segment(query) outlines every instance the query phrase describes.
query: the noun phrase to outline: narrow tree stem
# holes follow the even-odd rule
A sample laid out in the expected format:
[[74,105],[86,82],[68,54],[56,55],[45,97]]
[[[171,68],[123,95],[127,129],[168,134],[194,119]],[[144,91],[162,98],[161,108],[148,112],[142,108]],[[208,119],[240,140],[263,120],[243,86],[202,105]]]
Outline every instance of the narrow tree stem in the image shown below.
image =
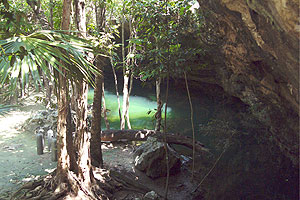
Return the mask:
[[193,181],[195,166],[195,132],[193,118],[193,109],[190,93],[188,85],[187,76],[185,71],[184,70],[184,75],[186,87],[188,98],[190,106],[190,110],[191,114],[190,118],[191,122],[193,138],[193,150],[192,155],[193,159],[192,168],[192,174],[191,178]]
[[[168,103],[169,87],[169,64],[170,60],[169,56],[170,50],[169,40],[167,43],[168,54],[167,55],[167,83],[165,108],[165,113],[164,130],[164,146],[166,153],[166,161],[167,175],[165,189],[164,199],[166,200],[167,199],[169,180],[169,175],[170,177],[169,170],[169,160],[167,143],[166,139],[167,123],[167,107]],[[166,27],[166,31],[168,37],[169,31],[169,27],[168,29],[169,23],[168,18],[166,18],[167,20]],[[168,17],[168,0],[165,1],[166,5],[166,17]]]
[[166,163],[167,173],[165,189],[164,199],[167,199],[168,190],[169,180],[169,175],[170,177],[169,170],[170,172],[169,165],[169,159],[167,143],[166,135],[167,127],[167,109],[168,101],[169,85],[169,71],[167,77],[167,82],[166,97],[165,108],[165,112],[164,129],[164,146],[166,154]]

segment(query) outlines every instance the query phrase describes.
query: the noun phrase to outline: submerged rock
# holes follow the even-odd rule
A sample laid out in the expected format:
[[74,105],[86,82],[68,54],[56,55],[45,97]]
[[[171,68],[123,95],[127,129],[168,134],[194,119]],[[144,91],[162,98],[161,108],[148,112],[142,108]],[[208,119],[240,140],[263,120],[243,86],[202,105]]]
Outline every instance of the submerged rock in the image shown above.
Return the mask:
[[[134,162],[135,168],[146,173],[146,175],[152,178],[156,178],[160,177],[165,176],[167,175],[166,164],[166,156],[165,152],[164,145],[163,143],[157,141],[157,139],[152,137],[148,137],[147,141],[137,149],[134,155]],[[179,157],[174,150],[169,147],[168,148],[169,166],[170,170],[170,174],[174,174],[180,172],[181,162]]]

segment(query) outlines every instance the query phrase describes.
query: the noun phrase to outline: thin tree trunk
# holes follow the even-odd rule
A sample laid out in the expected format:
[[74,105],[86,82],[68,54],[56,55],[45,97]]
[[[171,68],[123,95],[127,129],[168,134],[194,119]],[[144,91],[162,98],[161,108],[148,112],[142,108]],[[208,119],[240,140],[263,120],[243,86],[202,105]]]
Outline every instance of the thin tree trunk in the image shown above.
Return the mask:
[[[128,129],[131,129],[131,127],[129,115],[129,102],[130,90],[129,86],[131,73],[130,68],[129,70],[128,65],[130,65],[130,60],[132,59],[128,59],[126,63],[125,60],[126,60],[125,55],[125,33],[124,35],[125,29],[124,25],[125,27],[124,9],[125,5],[123,1],[123,8],[122,27],[122,50],[123,70],[124,83],[123,88],[123,102],[122,113],[121,130],[124,130],[125,128],[125,124],[127,121],[127,125]],[[131,38],[133,37],[132,24],[132,20],[130,17],[129,21],[130,37]],[[130,47],[129,54],[132,53],[132,47]]]
[[[123,86],[123,103],[122,110],[121,121],[121,125],[120,129],[123,130],[125,129],[125,122],[126,104],[126,99],[128,91],[128,74],[126,77],[125,60],[125,36],[124,32],[125,26],[124,28],[125,24],[124,13],[125,2],[123,2],[123,12],[121,28],[122,46],[122,57],[123,73],[123,77],[124,81]],[[127,89],[126,87],[127,84]]]
[[53,0],[50,0],[49,3],[50,11],[50,15],[49,24],[51,29],[55,28],[54,27],[53,13],[53,9],[54,5]]
[[[161,126],[162,114],[162,108],[161,91],[161,78],[159,73],[159,77],[156,80],[156,93],[157,107],[157,111],[155,115],[156,122],[155,129],[156,131],[160,131]],[[156,49],[158,52],[159,48],[158,45],[157,38],[155,38],[156,45]],[[158,66],[158,58],[156,55],[155,61]]]
[[[167,81],[166,98],[165,108],[164,112],[165,116],[163,132],[164,134],[164,146],[166,154],[166,163],[167,173],[165,189],[164,199],[167,199],[167,195],[169,186],[169,177],[170,173],[169,171],[170,169],[169,164],[169,160],[167,144],[166,134],[167,130],[167,111],[168,101],[169,85],[169,70],[168,68]],[[167,69],[169,64],[169,62],[167,65]]]
[[129,96],[130,96],[132,91],[133,85],[133,74],[131,73],[130,79],[129,92]]
[[[170,171],[169,162],[169,158],[167,144],[166,138],[167,124],[167,109],[168,103],[169,85],[169,71],[170,59],[169,55],[170,49],[169,40],[167,46],[168,51],[167,58],[167,82],[165,108],[165,113],[164,130],[163,130],[165,137],[164,146],[166,154],[166,164],[167,172],[166,183],[165,188],[164,199],[167,199],[168,190],[169,186],[169,178],[170,174],[169,169]],[[167,17],[166,30],[167,36],[168,38],[169,32],[169,22]],[[168,16],[168,0],[165,1],[166,5],[166,16]]]
[[120,122],[121,124],[122,119],[121,108],[120,104],[120,100],[118,88],[118,82],[116,72],[113,64],[112,57],[111,59],[111,64],[114,77],[115,87],[116,93],[118,104],[118,109]]
[[73,132],[75,131],[74,129],[75,127],[73,126],[71,112],[71,104],[70,100],[69,91],[70,85],[69,87],[69,83],[66,79],[67,97],[67,105],[66,103],[67,109],[67,119],[66,123],[67,131],[67,139],[66,137],[67,143],[67,149],[70,159],[70,170],[77,172],[78,171],[78,167],[76,162],[76,158],[75,154],[76,148],[74,144]]
[[192,128],[193,140],[193,157],[192,170],[192,174],[191,179],[193,180],[194,175],[195,163],[195,134],[193,118],[193,108],[190,94],[188,84],[186,72],[184,70],[184,75],[186,87],[188,97],[190,106],[190,110],[191,114],[190,119]]
[[[93,115],[91,124],[91,148],[92,164],[97,167],[103,168],[103,162],[101,146],[101,111],[102,91],[102,83],[103,81],[102,76],[98,75],[96,76],[94,94],[93,108],[93,112],[92,110]],[[97,65],[99,69],[99,64],[97,64]]]
[[129,98],[132,90],[133,84],[133,75],[132,72],[130,76],[129,87],[128,97],[127,102],[128,100],[127,104],[128,102],[126,116],[126,121],[128,126],[128,130],[129,129],[133,128],[131,126],[129,115]]
[[13,90],[10,96],[10,104],[12,105],[16,105],[18,102],[18,98],[19,92],[18,91],[18,87],[16,84],[16,87],[14,91]]
[[[91,129],[91,150],[92,164],[97,167],[103,168],[103,162],[101,146],[101,116],[102,110],[101,106],[102,102],[102,91],[103,75],[96,75],[95,80],[94,98],[93,105],[93,109],[92,111],[93,115]],[[105,24],[105,0],[101,1],[100,0],[95,2],[95,8],[96,18],[97,28],[99,32],[104,28]],[[97,57],[96,60],[96,65],[100,72],[101,70],[102,72],[102,66],[104,62],[103,61],[101,62],[99,57]]]
[[[47,76],[43,71],[42,74],[44,82],[44,87],[46,91],[45,104],[47,106],[51,104],[51,94],[50,81]],[[50,64],[47,65],[50,67]]]
[[129,119],[129,81],[130,77],[128,73],[129,73],[129,70],[125,70],[123,71],[124,75],[124,79],[123,94],[123,104],[122,117],[121,130],[124,130],[125,128],[125,121],[127,121],[128,130],[129,129],[131,129],[131,125]]
[[102,108],[103,110],[102,111],[104,119],[105,125],[106,125],[106,129],[109,130],[110,128],[109,122],[107,118],[107,112],[105,100],[105,97],[104,90],[105,92],[104,87],[104,82],[103,80],[102,87],[102,102],[103,108]]
[[19,99],[20,98],[23,98],[25,95],[25,91],[22,89],[25,88],[22,83],[22,81],[20,78],[19,81],[16,82],[19,82],[19,88],[20,94],[18,94]]
[[155,115],[156,120],[155,131],[160,131],[161,125],[162,116],[161,113],[162,106],[161,93],[161,77],[158,77],[156,80],[156,93],[157,107],[157,111]]

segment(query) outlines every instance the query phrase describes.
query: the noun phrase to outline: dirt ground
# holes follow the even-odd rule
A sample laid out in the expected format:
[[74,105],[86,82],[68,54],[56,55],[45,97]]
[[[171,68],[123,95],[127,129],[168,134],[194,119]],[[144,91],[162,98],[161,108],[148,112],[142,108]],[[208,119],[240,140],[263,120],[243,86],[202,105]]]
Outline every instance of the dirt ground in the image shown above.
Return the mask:
[[[0,200],[9,199],[10,195],[15,191],[23,184],[38,178],[51,172],[56,168],[56,162],[52,162],[50,152],[46,149],[43,155],[37,155],[35,134],[33,129],[27,130],[22,128],[27,119],[36,111],[45,109],[43,105],[36,102],[34,96],[31,96],[22,100],[22,106],[14,109],[4,116],[0,116],[0,171]],[[161,196],[164,194],[165,178],[161,178],[153,180],[145,175],[145,174],[134,169],[132,154],[134,150],[134,145],[122,143],[115,144],[109,143],[105,143],[102,145],[103,153],[103,157],[106,168],[113,168],[127,175],[136,181],[137,183],[149,188],[149,191],[153,190]],[[168,199],[178,200],[187,199],[192,199],[191,192],[196,185],[190,182],[190,173],[187,169],[182,169],[182,172],[174,176],[170,176],[170,182]],[[130,199],[127,192],[121,191],[115,195],[115,199]]]

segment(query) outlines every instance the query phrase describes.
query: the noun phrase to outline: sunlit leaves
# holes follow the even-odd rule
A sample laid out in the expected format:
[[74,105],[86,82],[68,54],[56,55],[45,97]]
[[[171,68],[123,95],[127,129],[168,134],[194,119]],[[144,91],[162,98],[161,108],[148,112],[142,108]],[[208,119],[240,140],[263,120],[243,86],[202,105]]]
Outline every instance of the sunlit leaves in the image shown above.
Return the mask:
[[29,81],[30,74],[36,86],[41,84],[39,69],[48,76],[54,76],[50,72],[49,65],[53,66],[54,69],[60,73],[59,68],[61,67],[69,71],[71,75],[71,79],[76,79],[77,76],[81,76],[92,83],[92,78],[94,73],[98,73],[94,66],[87,60],[88,52],[93,52],[92,44],[87,41],[70,35],[66,35],[59,32],[51,31],[39,31],[27,36],[22,36],[10,38],[4,40],[0,40],[0,45],[1,49],[0,56],[0,70],[1,84],[4,84],[8,78],[9,79],[11,88],[15,88],[18,80],[20,80],[23,88]]

